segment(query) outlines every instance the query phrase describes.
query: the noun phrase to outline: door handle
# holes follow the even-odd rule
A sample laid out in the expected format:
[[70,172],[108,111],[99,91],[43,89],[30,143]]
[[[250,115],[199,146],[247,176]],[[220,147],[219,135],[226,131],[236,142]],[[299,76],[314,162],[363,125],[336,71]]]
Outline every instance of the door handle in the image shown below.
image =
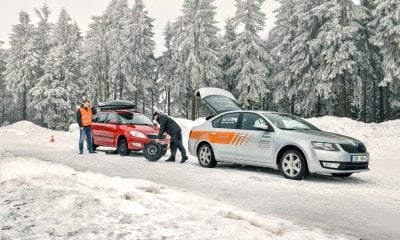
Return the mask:
[[212,132],[209,134],[213,135],[216,135],[216,132]]
[[240,133],[237,135],[241,136],[245,136],[247,134],[243,133]]

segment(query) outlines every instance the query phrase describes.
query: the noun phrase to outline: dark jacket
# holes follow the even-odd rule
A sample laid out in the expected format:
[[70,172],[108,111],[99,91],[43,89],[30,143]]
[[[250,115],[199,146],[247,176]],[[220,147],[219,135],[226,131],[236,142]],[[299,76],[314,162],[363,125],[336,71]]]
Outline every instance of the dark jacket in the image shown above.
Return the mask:
[[[76,115],[77,122],[80,128],[81,126],[82,128],[82,117],[80,109],[81,108],[85,108],[84,107],[82,103],[81,107],[77,110]],[[92,107],[92,109],[91,107],[92,113],[93,115],[97,114],[97,113],[96,109]]]
[[166,132],[171,136],[172,136],[181,131],[181,129],[177,123],[171,118],[166,115],[162,114],[159,114],[157,121],[160,125],[160,129],[159,133],[158,138],[161,139],[164,133],[165,132]]

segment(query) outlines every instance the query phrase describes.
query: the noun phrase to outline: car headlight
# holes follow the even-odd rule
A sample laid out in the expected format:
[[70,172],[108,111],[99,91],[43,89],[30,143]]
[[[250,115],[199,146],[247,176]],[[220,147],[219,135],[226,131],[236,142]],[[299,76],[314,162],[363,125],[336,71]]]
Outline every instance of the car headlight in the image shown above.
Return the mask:
[[148,137],[144,134],[140,132],[134,131],[130,131],[130,133],[133,137],[142,138],[146,138]]
[[338,147],[334,143],[318,142],[317,142],[314,141],[310,143],[313,145],[314,149],[320,150],[331,151],[339,151]]

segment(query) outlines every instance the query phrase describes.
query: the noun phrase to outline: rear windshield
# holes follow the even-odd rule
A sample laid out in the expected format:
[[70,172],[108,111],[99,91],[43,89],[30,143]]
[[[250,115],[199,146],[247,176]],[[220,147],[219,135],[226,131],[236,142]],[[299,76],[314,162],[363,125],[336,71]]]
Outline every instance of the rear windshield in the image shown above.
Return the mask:
[[123,113],[118,113],[121,118],[121,124],[126,124],[145,125],[153,125],[152,121],[147,117],[144,115],[140,114],[136,114],[128,112],[121,112]]
[[227,111],[237,110],[241,110],[241,107],[233,100],[227,97],[218,95],[212,95],[204,98],[204,100],[208,106],[209,106],[214,109],[217,113],[219,113]]

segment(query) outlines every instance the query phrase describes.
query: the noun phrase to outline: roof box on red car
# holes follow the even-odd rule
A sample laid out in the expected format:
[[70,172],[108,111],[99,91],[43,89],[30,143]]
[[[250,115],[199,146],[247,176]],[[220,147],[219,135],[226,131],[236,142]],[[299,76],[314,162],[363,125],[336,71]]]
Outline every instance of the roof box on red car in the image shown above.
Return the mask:
[[134,103],[126,100],[111,100],[113,101],[103,102],[98,104],[98,106],[102,111],[105,110],[124,110],[131,109],[135,110],[136,107]]

